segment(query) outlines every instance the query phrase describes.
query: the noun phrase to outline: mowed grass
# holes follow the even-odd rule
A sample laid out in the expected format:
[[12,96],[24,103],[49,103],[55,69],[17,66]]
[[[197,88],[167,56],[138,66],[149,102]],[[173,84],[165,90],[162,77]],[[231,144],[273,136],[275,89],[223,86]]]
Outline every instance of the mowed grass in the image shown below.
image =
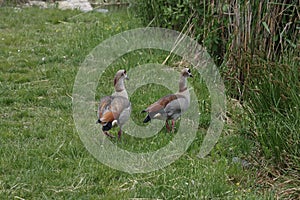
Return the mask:
[[[232,157],[246,158],[251,151],[255,151],[255,144],[239,133],[240,127],[232,123],[225,127],[224,133],[210,155],[203,159],[197,157],[203,137],[203,133],[210,123],[210,116],[209,95],[204,83],[196,80],[190,80],[190,84],[197,90],[204,91],[199,97],[204,98],[199,101],[200,112],[204,114],[200,121],[200,128],[195,140],[184,155],[166,168],[149,173],[141,174],[130,174],[116,170],[104,165],[93,157],[85,148],[76,130],[72,116],[72,93],[73,85],[78,68],[90,51],[102,41],[111,36],[126,30],[139,27],[140,23],[125,11],[103,14],[94,12],[84,13],[77,11],[60,11],[56,9],[14,8],[2,7],[0,11],[0,107],[1,113],[0,134],[0,199],[126,199],[135,198],[170,199],[266,199],[274,197],[272,191],[265,191],[255,180],[256,167],[245,168],[239,163],[232,163]],[[107,90],[98,92],[96,101],[103,95],[111,94],[112,88],[112,78],[117,69],[122,68],[130,69],[140,64],[151,62],[162,63],[166,55],[154,51],[142,51],[144,55],[136,52],[126,56],[106,71],[106,76],[100,80],[107,85]],[[121,142],[112,141],[124,149],[139,151],[150,151],[160,148],[168,143],[173,137],[163,129],[158,135],[149,139],[136,139],[124,134]],[[154,85],[145,89],[151,96],[143,96],[144,92],[141,87],[131,98],[132,105],[139,105],[133,108],[132,116],[136,122],[143,120],[144,115],[139,114],[142,108],[170,91],[165,88]],[[232,108],[231,113],[237,120],[240,113]],[[99,134],[103,133],[99,126]],[[114,128],[113,135],[118,130]]]

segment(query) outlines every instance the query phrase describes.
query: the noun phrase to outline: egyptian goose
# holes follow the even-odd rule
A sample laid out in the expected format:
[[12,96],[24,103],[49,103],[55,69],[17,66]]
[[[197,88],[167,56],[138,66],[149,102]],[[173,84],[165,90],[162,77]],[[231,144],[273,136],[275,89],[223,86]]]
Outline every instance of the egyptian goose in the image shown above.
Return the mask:
[[147,112],[148,114],[144,120],[143,122],[146,123],[153,119],[166,120],[166,127],[168,132],[171,130],[167,121],[172,120],[172,132],[174,132],[174,128],[175,122],[181,115],[184,112],[188,109],[190,102],[190,96],[189,91],[187,88],[187,78],[189,77],[193,77],[189,68],[185,68],[181,71],[180,75],[179,86],[179,90],[178,92],[174,94],[170,94],[161,98],[157,101],[141,112]]
[[115,137],[111,135],[107,132],[114,126],[117,125],[121,128],[118,132],[118,137],[120,140],[122,132],[122,127],[126,122],[129,119],[131,111],[131,104],[129,100],[128,101],[128,96],[124,83],[124,79],[128,79],[126,72],[126,70],[119,70],[116,74],[114,80],[114,84],[115,92],[110,96],[106,96],[100,99],[100,101],[98,109],[98,118],[97,123],[101,123],[104,134],[112,138]]

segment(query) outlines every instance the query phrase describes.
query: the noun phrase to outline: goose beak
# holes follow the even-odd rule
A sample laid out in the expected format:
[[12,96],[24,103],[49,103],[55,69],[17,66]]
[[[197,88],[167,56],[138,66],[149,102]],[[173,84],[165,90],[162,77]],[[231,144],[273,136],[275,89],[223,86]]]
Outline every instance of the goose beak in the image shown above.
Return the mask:
[[193,77],[193,76],[190,69],[188,68],[186,68],[186,71],[189,77]]
[[127,74],[125,74],[125,79],[128,80],[129,80],[129,76],[128,78]]

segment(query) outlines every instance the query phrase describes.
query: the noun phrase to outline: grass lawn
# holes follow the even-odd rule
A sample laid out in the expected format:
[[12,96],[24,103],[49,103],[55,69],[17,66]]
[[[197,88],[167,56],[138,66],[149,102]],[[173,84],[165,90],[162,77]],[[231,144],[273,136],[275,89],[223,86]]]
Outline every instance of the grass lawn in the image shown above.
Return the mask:
[[[0,199],[122,199],[139,198],[162,199],[270,199],[274,198],[274,192],[258,182],[257,177],[257,166],[253,163],[251,168],[244,168],[238,163],[233,163],[232,159],[236,157],[247,159],[250,153],[256,150],[255,143],[242,134],[242,126],[238,120],[243,113],[240,109],[231,109],[235,105],[229,101],[229,111],[232,115],[232,123],[227,124],[218,143],[210,154],[203,159],[199,159],[197,155],[203,138],[203,130],[207,129],[210,121],[209,114],[210,108],[209,103],[209,95],[204,84],[192,79],[189,84],[203,93],[199,96],[204,99],[199,103],[203,116],[200,120],[200,129],[195,140],[183,156],[166,168],[149,173],[141,174],[130,174],[112,169],[96,160],[85,148],[76,130],[72,116],[72,93],[74,80],[80,65],[91,50],[104,40],[120,32],[141,26],[138,20],[131,17],[125,10],[111,13],[103,14],[95,12],[83,13],[76,11],[62,11],[55,9],[21,8],[1,7],[0,12],[0,115],[1,119],[0,128]],[[107,90],[98,92],[96,101],[103,95],[111,93],[112,87],[110,79],[114,76],[115,71],[120,68],[130,69],[138,65],[150,62],[161,63],[168,55],[154,50],[140,51],[125,56],[106,72],[107,78],[100,79],[102,84],[108,84]],[[119,146],[125,149],[140,151],[156,149],[166,145],[173,137],[163,129],[161,133],[149,139],[137,139],[125,134]],[[143,89],[152,91],[150,97],[142,97],[143,90],[138,90],[131,98],[132,104],[141,106],[133,109],[132,117],[137,121],[142,120],[144,116],[140,114],[140,110],[154,100],[169,92],[166,88],[154,86]],[[103,133],[99,127],[99,134]]]

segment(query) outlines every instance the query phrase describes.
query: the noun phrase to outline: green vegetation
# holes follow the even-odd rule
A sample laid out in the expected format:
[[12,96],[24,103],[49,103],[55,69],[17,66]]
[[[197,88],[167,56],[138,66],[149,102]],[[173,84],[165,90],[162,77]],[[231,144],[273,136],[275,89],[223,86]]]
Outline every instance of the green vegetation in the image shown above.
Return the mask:
[[[279,188],[279,194],[283,194],[290,198],[299,197],[299,187],[293,187],[300,182],[298,173],[300,169],[300,127],[299,118],[300,92],[299,49],[300,45],[299,41],[299,1],[293,1],[190,1],[186,0],[178,1],[170,0],[153,2],[154,1],[132,1],[135,13],[141,18],[145,25],[158,26],[172,28],[194,37],[208,49],[219,67],[225,81],[228,97],[238,100],[238,105],[243,109],[243,113],[228,113],[229,122],[233,121],[237,127],[229,127],[236,129],[230,132],[246,137],[258,145],[257,151],[251,154],[260,165],[267,165],[267,171],[272,174],[271,177],[283,182],[292,184],[279,184],[291,188],[287,189]],[[272,185],[275,183],[264,176],[263,179]],[[281,180],[281,176],[289,180]],[[139,12],[143,9],[147,12]]]
[[[20,8],[0,7],[0,119],[0,199],[119,199],[142,198],[177,199],[257,199],[290,198],[297,197],[299,178],[296,172],[299,168],[299,144],[299,98],[297,80],[299,80],[297,64],[289,59],[280,63],[274,62],[276,67],[290,65],[284,74],[280,68],[270,77],[267,68],[260,76],[270,78],[273,82],[265,82],[259,77],[249,84],[249,88],[258,87],[248,94],[250,100],[245,100],[246,104],[242,106],[232,99],[228,103],[228,118],[224,133],[210,155],[203,159],[196,157],[203,138],[203,134],[210,121],[210,103],[200,103],[200,112],[204,114],[200,121],[200,129],[196,139],[185,154],[178,160],[164,169],[145,174],[129,174],[109,168],[96,160],[85,148],[76,131],[72,117],[72,93],[73,85],[78,68],[90,51],[102,41],[120,32],[134,28],[143,26],[139,20],[134,18],[124,10],[118,12],[103,14],[95,12],[83,13],[76,11],[60,11],[56,9]],[[141,50],[125,55],[106,71],[98,85],[110,83],[116,69],[123,68],[129,69],[138,65],[152,62],[162,63],[168,54],[153,50]],[[133,138],[125,134],[121,142],[113,141],[122,148],[138,152],[157,149],[168,143],[172,137],[163,130],[157,136],[145,140]],[[137,122],[143,119],[140,110],[155,99],[169,92],[166,88],[153,85],[136,91],[131,98],[132,104],[138,106],[133,108],[132,118]],[[189,83],[197,90],[202,91],[200,98],[205,102],[209,102],[209,95],[204,83],[193,80]],[[113,87],[109,84],[105,91],[99,88],[95,101],[112,91]],[[252,165],[244,167],[238,162],[233,162],[234,157],[244,159]],[[287,103],[278,100],[284,90]],[[174,57],[166,63],[171,65],[180,59]],[[284,163],[283,170],[278,170],[277,163]],[[272,134],[272,140],[265,135],[267,131]],[[145,91],[149,91],[150,96],[141,96]],[[267,97],[266,92],[273,98],[271,102]],[[285,79],[286,72],[292,74]],[[271,141],[277,142],[277,148]],[[99,126],[99,134],[103,133]]]

